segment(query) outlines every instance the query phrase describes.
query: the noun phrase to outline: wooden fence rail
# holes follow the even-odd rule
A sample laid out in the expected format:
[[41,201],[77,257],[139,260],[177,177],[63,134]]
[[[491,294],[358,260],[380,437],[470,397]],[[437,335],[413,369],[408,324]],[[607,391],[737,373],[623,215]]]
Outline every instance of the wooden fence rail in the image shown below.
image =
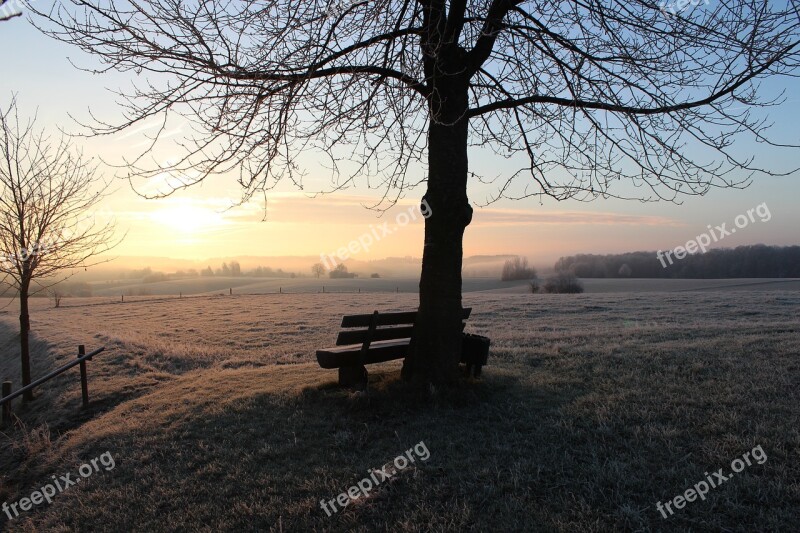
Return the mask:
[[80,365],[81,386],[83,407],[88,407],[89,403],[88,384],[86,361],[91,359],[96,355],[104,351],[106,347],[100,347],[86,355],[84,345],[78,346],[78,354],[77,359],[55,370],[17,391],[12,394],[12,383],[8,381],[2,383],[2,396],[0,399],[0,406],[2,406],[2,424],[4,425],[11,422],[11,401],[40,385],[76,366]]

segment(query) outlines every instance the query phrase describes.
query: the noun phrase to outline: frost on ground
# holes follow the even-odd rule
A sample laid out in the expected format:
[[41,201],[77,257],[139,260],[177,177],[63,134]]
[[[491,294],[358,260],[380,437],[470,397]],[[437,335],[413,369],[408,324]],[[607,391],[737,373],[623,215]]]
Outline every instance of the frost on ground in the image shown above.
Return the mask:
[[[88,363],[92,408],[80,411],[80,386],[74,371],[52,382],[29,408],[14,406],[27,428],[6,432],[0,453],[0,502],[29,493],[51,475],[70,470],[80,459],[111,451],[119,463],[113,474],[99,477],[8,528],[68,530],[81,526],[104,530],[111,524],[156,531],[184,528],[319,530],[546,530],[551,531],[679,528],[787,530],[794,521],[800,500],[800,385],[800,291],[755,291],[558,295],[467,293],[463,304],[474,308],[467,330],[492,338],[491,360],[482,380],[455,394],[420,401],[398,384],[399,362],[371,366],[373,387],[366,399],[332,387],[337,373],[316,368],[313,350],[333,343],[342,314],[411,309],[417,300],[414,294],[290,294],[215,296],[119,303],[86,300],[84,306],[53,309],[40,301],[32,312],[36,376],[74,357],[78,343],[109,350]],[[329,519],[319,508],[319,499],[334,497],[370,469],[422,439],[430,448],[431,460]],[[771,459],[665,520],[654,505],[758,445]],[[13,315],[0,315],[0,378],[18,381]]]

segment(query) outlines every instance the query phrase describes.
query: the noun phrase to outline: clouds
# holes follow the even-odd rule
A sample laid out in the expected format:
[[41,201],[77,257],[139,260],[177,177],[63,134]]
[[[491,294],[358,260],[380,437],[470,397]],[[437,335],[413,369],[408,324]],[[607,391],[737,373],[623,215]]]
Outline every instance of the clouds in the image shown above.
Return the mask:
[[[393,217],[395,213],[420,204],[417,200],[404,199],[380,218],[379,212],[365,208],[375,204],[375,199],[366,196],[344,195],[336,195],[310,198],[300,193],[271,194],[267,207],[267,219],[276,222],[299,222],[354,225]],[[476,210],[471,227],[489,227],[539,225],[545,224],[560,225],[599,225],[660,226],[680,226],[685,225],[667,217],[605,212],[570,211],[512,209],[498,208],[481,208]]]
[[614,225],[637,226],[682,226],[683,224],[667,217],[605,212],[559,211],[538,211],[507,209],[495,209],[489,208],[476,211],[471,227],[491,227],[510,226],[539,225],[547,224],[552,225]]

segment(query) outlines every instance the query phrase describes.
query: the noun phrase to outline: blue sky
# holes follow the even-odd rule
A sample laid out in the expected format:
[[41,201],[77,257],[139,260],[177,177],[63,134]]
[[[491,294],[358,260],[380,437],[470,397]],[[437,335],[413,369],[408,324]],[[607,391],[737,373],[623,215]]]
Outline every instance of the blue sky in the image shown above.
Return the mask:
[[[591,203],[529,199],[515,202],[505,201],[477,210],[465,237],[465,255],[514,253],[527,256],[537,264],[550,264],[561,255],[666,249],[681,245],[713,225],[728,222],[749,209],[766,202],[772,216],[768,222],[756,221],[718,244],[728,246],[757,243],[785,245],[800,244],[800,174],[784,177],[760,177],[746,190],[712,190],[704,197],[686,197],[682,205],[598,200]],[[316,255],[330,252],[363,234],[369,225],[391,220],[421,197],[423,189],[412,191],[404,202],[379,219],[358,204],[366,202],[369,191],[355,189],[311,200],[287,187],[270,197],[268,221],[260,222],[262,206],[253,204],[229,212],[220,212],[229,200],[238,198],[239,191],[233,178],[220,177],[165,200],[144,200],[132,192],[124,181],[116,185],[117,191],[100,207],[106,216],[113,215],[120,229],[128,230],[128,237],[116,252],[121,255],[162,256],[191,259],[243,255]],[[77,70],[69,62],[90,66],[93,60],[74,49],[43,36],[23,18],[0,24],[0,105],[6,106],[13,92],[17,94],[21,109],[26,115],[38,110],[39,124],[55,131],[56,124],[77,131],[70,115],[86,120],[89,107],[94,113],[114,120],[120,113],[108,88],[128,88],[132,78],[122,74],[96,76]],[[785,78],[772,81],[763,87],[772,94],[786,88],[789,101],[780,108],[769,111],[775,124],[774,135],[783,141],[800,144],[800,82]],[[422,254],[422,222],[418,219],[377,244],[362,259]],[[134,135],[111,139],[75,140],[87,153],[114,161],[135,151]],[[772,169],[800,166],[800,152],[767,150],[763,145],[741,144],[740,151],[762,157]],[[480,153],[471,153],[471,166],[476,169],[495,169],[499,175],[512,170]],[[470,187],[470,197],[480,203],[493,189],[476,184]],[[316,179],[313,167],[310,180]]]

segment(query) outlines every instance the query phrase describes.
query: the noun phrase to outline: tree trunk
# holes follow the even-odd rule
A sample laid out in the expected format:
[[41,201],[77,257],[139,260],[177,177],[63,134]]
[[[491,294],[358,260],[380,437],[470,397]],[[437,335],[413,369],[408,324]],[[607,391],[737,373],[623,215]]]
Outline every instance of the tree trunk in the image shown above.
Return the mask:
[[432,101],[428,140],[428,157],[429,169],[427,189],[424,199],[427,203],[431,214],[425,221],[425,236],[420,285],[420,303],[409,352],[403,368],[403,379],[426,383],[445,384],[458,380],[458,364],[460,359],[462,335],[461,304],[463,247],[462,242],[465,229],[473,217],[467,196],[468,158],[467,150],[468,122],[466,115],[468,104],[467,83],[451,78],[436,91],[436,101]]
[[[29,295],[30,279],[23,279],[20,289],[19,295],[20,303],[20,346],[21,364],[22,384],[23,388],[31,383],[30,355],[29,354],[29,337],[30,325],[28,301]],[[34,399],[32,391],[27,391],[23,396],[24,401],[31,401]]]

